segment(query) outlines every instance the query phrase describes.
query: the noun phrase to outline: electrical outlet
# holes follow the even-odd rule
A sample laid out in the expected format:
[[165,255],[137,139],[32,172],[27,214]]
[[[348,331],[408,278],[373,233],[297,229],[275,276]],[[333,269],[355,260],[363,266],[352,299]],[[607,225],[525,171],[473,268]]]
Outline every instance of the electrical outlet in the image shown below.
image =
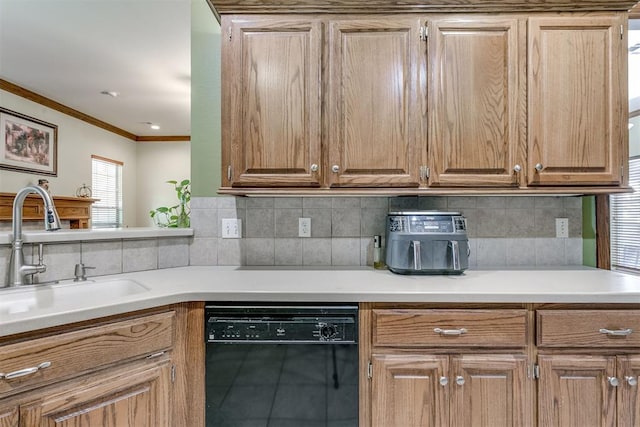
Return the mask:
[[299,218],[299,237],[311,237],[311,218]]
[[569,237],[568,226],[568,218],[556,218],[556,237],[559,238],[567,238]]
[[241,238],[241,219],[222,219],[222,238]]

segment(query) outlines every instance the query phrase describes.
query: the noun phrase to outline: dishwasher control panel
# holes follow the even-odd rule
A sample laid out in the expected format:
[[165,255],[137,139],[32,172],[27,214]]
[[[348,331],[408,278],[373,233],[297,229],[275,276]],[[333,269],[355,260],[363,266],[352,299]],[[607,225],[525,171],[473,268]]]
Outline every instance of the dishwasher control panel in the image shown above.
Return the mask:
[[311,343],[328,343],[332,342],[351,343],[357,343],[357,306],[317,306],[313,307],[287,306],[227,306],[207,305],[206,310],[206,342],[247,343],[265,342],[276,343],[288,342]]

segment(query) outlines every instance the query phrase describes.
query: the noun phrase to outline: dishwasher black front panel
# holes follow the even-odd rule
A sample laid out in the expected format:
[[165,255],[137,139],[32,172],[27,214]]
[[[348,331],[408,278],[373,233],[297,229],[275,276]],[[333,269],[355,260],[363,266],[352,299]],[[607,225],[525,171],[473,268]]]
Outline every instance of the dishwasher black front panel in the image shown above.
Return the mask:
[[261,427],[358,427],[358,373],[357,306],[338,306],[324,305],[311,307],[277,305],[263,306],[208,304],[206,311],[207,334],[206,339],[206,423],[207,427],[238,427],[242,426]]

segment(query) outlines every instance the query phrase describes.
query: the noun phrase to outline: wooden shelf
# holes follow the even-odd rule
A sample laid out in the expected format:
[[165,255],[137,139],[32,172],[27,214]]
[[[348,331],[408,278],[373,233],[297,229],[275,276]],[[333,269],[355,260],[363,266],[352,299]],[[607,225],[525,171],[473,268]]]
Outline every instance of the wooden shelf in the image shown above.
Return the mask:
[[[99,199],[61,196],[53,196],[53,200],[60,219],[63,220],[70,220],[70,229],[86,229],[90,227],[91,211],[91,205]],[[26,197],[23,207],[23,221],[43,221],[44,207],[43,200],[38,196],[34,194]],[[13,203],[16,193],[4,193],[0,192],[0,221],[12,221]]]

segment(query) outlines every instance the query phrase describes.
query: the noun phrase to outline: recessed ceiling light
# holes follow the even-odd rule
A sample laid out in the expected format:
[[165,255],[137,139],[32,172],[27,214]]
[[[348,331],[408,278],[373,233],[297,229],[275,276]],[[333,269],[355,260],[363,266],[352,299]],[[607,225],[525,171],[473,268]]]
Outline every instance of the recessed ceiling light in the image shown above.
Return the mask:
[[145,121],[147,122],[141,122],[139,123],[144,124],[148,126],[153,130],[159,130],[160,128],[160,126],[159,125],[149,121]]
[[109,96],[114,97],[114,98],[119,96],[119,92],[113,91],[112,91],[105,90],[100,92],[101,94]]

